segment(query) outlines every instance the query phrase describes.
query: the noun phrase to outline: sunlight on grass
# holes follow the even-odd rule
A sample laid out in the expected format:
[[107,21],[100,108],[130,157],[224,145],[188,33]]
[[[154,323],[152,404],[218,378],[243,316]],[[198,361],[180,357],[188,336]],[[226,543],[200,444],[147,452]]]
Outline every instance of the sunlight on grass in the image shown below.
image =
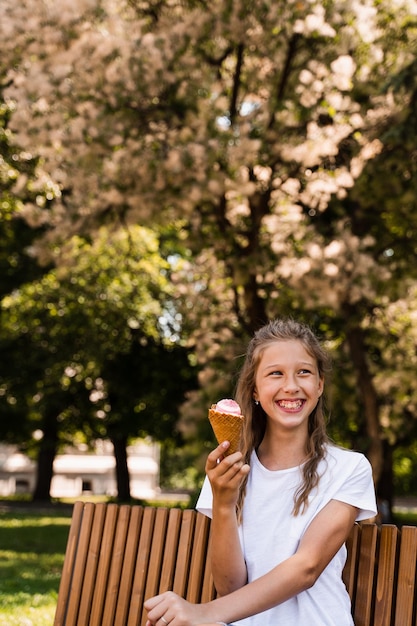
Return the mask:
[[58,591],[70,521],[69,517],[49,515],[16,514],[6,513],[0,519],[0,626],[51,626],[54,617]]
[[0,626],[51,626],[54,620],[56,600],[54,600],[47,605],[36,606],[36,597],[30,599],[27,606],[11,611],[2,608],[0,616]]

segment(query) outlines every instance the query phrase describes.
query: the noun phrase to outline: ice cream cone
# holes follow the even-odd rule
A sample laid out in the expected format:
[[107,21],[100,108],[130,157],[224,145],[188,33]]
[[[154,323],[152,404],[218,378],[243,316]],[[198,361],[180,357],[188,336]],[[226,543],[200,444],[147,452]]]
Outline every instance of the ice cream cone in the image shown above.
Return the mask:
[[209,410],[209,420],[218,443],[221,443],[226,440],[230,442],[230,446],[225,453],[227,455],[231,454],[239,449],[244,419],[242,415],[237,415],[220,412],[216,410],[216,405],[213,405]]

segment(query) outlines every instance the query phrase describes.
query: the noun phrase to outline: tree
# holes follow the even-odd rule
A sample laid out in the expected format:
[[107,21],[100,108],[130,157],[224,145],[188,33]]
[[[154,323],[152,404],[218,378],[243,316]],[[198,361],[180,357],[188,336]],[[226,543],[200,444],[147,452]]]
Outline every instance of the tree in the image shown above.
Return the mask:
[[[169,286],[167,281],[168,265],[159,255],[157,238],[149,231],[138,226],[128,230],[108,231],[104,229],[94,243],[78,238],[71,239],[65,248],[60,250],[60,265],[38,280],[27,284],[2,300],[3,317],[2,334],[3,354],[10,355],[1,370],[3,416],[13,413],[19,416],[19,423],[3,432],[3,437],[27,440],[29,431],[40,431],[42,436],[38,444],[38,477],[34,498],[48,500],[53,461],[59,447],[82,430],[88,442],[97,437],[110,437],[114,444],[120,497],[129,498],[128,477],[122,468],[126,465],[126,444],[131,437],[145,434],[162,438],[171,438],[176,416],[176,408],[192,379],[192,369],[188,361],[186,349],[172,343],[171,337],[163,332],[158,318],[168,315]],[[175,386],[175,391],[168,401],[167,392]],[[150,388],[157,381],[159,388]]]
[[[192,328],[199,360],[207,366],[203,379],[213,385],[202,393],[219,387],[219,371],[230,354],[239,354],[249,334],[268,317],[292,311],[326,329],[330,345],[346,350],[355,382],[346,377],[358,400],[357,418],[364,448],[369,450],[377,482],[382,472],[383,438],[381,411],[385,400],[370,362],[380,337],[372,312],[385,310],[415,271],[401,254],[389,254],[400,239],[398,225],[403,227],[415,209],[409,179],[397,175],[404,156],[396,131],[415,149],[414,108],[415,2],[381,3],[297,2],[173,2],[90,2],[77,8],[55,3],[46,10],[38,0],[17,7],[9,0],[2,12],[6,43],[4,60],[20,51],[26,63],[14,62],[7,96],[17,101],[12,123],[22,145],[37,146],[47,170],[63,191],[52,212],[57,225],[52,234],[57,240],[71,228],[75,230],[116,218],[144,224],[167,222],[178,225],[178,236],[191,253],[176,283],[185,328]],[[372,191],[379,185],[381,171],[385,181],[377,206]],[[26,29],[28,9],[33,29]]]
[[0,270],[2,278],[0,289],[0,298],[9,293],[23,283],[41,275],[46,269],[39,261],[34,253],[33,248],[37,239],[45,232],[46,225],[35,221],[29,224],[25,217],[25,207],[26,203],[36,202],[46,208],[51,202],[58,192],[49,179],[40,173],[38,159],[21,150],[14,142],[14,138],[8,126],[12,112],[12,107],[1,100],[2,88],[0,81]]
[[196,368],[191,367],[189,349],[176,343],[169,344],[141,335],[136,338],[134,332],[128,353],[115,354],[104,363],[102,372],[106,393],[107,412],[104,419],[105,433],[112,440],[117,460],[117,478],[119,499],[129,500],[126,451],[127,443],[133,432],[139,437],[149,437],[160,442],[168,442],[178,448],[182,443],[182,437],[176,426],[178,418],[178,408],[184,401],[187,392],[197,386]]
[[[9,127],[13,106],[3,100],[4,76],[0,71],[0,268],[2,279],[0,290],[0,299],[12,292],[25,283],[36,279],[44,274],[49,269],[40,263],[33,250],[36,241],[45,231],[45,224],[34,219],[29,224],[25,216],[25,203],[33,203],[46,208],[58,192],[49,178],[40,171],[38,159],[17,146]],[[39,362],[33,363],[31,359],[33,353],[27,352],[29,345],[21,336],[16,342],[1,330],[3,355],[1,370],[11,376],[12,370],[17,379],[13,394],[7,393],[3,379],[0,385],[0,393],[5,407],[0,424],[0,438],[14,442],[31,439],[30,424],[22,410],[22,397],[19,390],[24,389],[29,371],[28,361],[39,371]],[[17,365],[15,350],[25,356]],[[0,327],[5,320],[1,310]]]

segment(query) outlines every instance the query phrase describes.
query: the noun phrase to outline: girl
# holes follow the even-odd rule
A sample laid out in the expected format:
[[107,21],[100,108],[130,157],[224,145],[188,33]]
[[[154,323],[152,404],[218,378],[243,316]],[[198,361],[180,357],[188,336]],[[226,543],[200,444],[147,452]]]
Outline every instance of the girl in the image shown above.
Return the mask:
[[206,604],[192,605],[169,591],[145,602],[148,613],[148,626],[193,626],[212,623],[252,626],[353,626],[349,597],[341,578],[346,556],[345,542],[354,522],[376,516],[375,495],[370,464],[362,454],[331,445],[326,434],[322,403],[325,373],[328,368],[328,358],[312,331],[306,326],[291,320],[277,320],[269,323],[256,332],[250,343],[237,385],[236,396],[246,423],[242,452],[224,456],[229,443],[225,441],[209,454],[206,465],[207,476],[196,508],[212,518],[212,571],[219,598]]

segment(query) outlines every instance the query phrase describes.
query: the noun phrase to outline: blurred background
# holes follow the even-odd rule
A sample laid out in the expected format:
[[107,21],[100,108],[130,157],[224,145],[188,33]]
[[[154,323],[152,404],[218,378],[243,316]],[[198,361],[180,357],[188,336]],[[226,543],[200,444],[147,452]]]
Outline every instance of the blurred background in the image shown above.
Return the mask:
[[94,494],[123,501],[176,499],[191,505],[202,480],[206,455],[214,444],[206,410],[221,397],[232,397],[237,373],[250,335],[268,319],[287,315],[311,324],[333,356],[333,369],[326,386],[330,434],[337,443],[364,452],[371,461],[383,520],[391,521],[394,508],[417,494],[417,4],[415,0],[337,2],[308,0],[212,0],[2,0],[0,7],[0,352],[0,497],[46,502]]

